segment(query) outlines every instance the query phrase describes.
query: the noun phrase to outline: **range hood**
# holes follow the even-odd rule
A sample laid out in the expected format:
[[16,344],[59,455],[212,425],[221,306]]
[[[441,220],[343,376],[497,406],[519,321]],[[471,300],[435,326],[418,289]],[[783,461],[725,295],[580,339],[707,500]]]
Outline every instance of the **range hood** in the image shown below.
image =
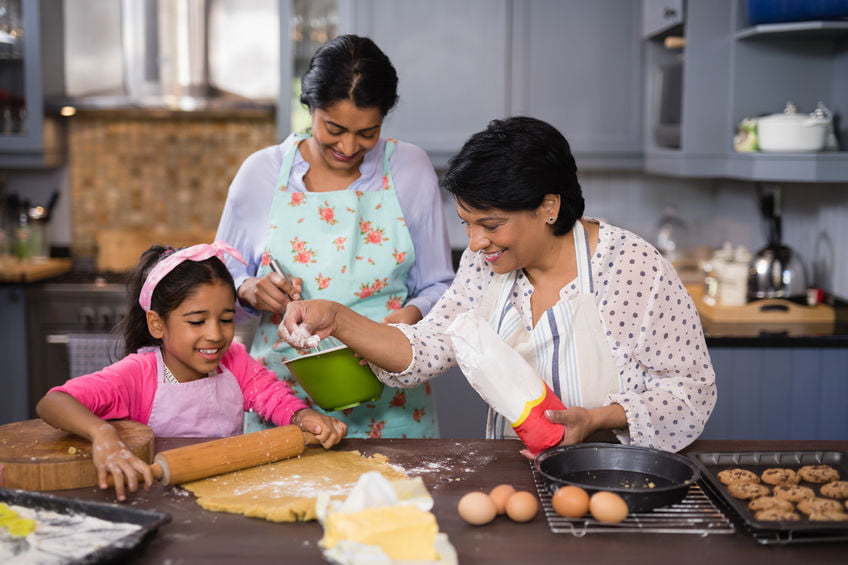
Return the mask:
[[[91,18],[92,13],[78,5],[85,0],[65,0],[65,62],[66,96],[47,100],[51,108],[70,106],[86,110],[132,109],[164,109],[182,111],[213,109],[247,109],[273,107],[276,103],[276,91],[268,83],[266,65],[262,74],[248,64],[241,66],[231,52],[241,50],[239,38],[251,42],[251,34],[235,29],[239,24],[243,27],[278,25],[275,0],[123,0],[119,3],[111,3],[111,13],[102,13],[103,3],[98,4],[100,18]],[[240,59],[273,65],[271,72],[278,70],[279,31],[259,43],[249,45],[249,55]],[[247,90],[247,94],[240,93],[210,79],[210,56],[219,54],[217,78],[231,81],[236,90]],[[210,26],[215,22],[230,28],[216,34],[210,34]],[[267,84],[250,85],[258,80]],[[235,35],[226,37],[231,30]]]

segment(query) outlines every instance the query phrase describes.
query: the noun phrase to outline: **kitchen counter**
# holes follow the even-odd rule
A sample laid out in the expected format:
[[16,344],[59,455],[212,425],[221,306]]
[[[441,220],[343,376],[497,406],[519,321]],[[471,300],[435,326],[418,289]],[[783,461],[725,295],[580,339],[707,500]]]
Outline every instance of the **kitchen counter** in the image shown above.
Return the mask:
[[17,259],[3,260],[0,264],[0,282],[5,283],[27,284],[37,282],[70,272],[72,267],[72,263],[70,259],[64,258],[51,258],[43,260],[22,261]]
[[776,299],[755,301],[743,307],[730,307],[710,306],[704,303],[702,285],[686,285],[700,314],[708,347],[772,347],[795,348],[848,348],[848,302],[832,295],[826,295],[823,303],[813,308],[793,301]]
[[[688,533],[662,534],[587,533],[584,537],[552,533],[542,512],[530,523],[517,524],[501,516],[488,526],[474,527],[462,522],[455,509],[460,497],[470,490],[488,490],[500,483],[509,483],[518,488],[536,492],[528,461],[518,453],[521,444],[516,440],[378,440],[346,439],[336,449],[356,449],[366,454],[382,453],[413,476],[421,476],[435,501],[433,510],[442,532],[447,533],[461,564],[488,563],[648,563],[671,559],[693,564],[744,563],[778,565],[784,563],[842,563],[848,553],[848,542],[809,543],[764,547],[739,529],[734,533],[702,535]],[[278,523],[235,515],[207,511],[196,505],[193,496],[178,488],[167,488],[156,484],[150,491],[136,493],[126,505],[170,514],[173,520],[164,526],[126,563],[324,563],[318,544],[323,530],[318,522]],[[848,441],[702,441],[698,441],[686,451],[758,450],[762,451],[826,449],[848,450]],[[114,502],[112,492],[90,488],[55,492],[56,495],[101,502]],[[157,439],[156,451],[187,445],[199,439]]]

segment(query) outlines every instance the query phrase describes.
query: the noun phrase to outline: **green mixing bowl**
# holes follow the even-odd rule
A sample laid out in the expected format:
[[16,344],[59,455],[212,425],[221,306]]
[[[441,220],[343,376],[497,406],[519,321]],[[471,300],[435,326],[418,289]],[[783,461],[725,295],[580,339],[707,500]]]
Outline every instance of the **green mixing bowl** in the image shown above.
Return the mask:
[[363,402],[374,401],[381,396],[384,384],[376,378],[368,365],[360,365],[361,359],[356,357],[351,349],[344,345],[322,350],[284,362],[289,370],[305,391],[319,407],[327,411],[338,411],[354,407]]

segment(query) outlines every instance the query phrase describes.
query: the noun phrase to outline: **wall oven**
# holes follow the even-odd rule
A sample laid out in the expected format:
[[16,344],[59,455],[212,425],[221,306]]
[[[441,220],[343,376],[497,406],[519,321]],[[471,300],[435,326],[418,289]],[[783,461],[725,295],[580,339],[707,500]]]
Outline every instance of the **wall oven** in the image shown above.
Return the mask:
[[120,342],[112,332],[113,327],[126,313],[126,289],[121,275],[99,276],[72,273],[45,283],[31,286],[27,291],[27,315],[28,319],[30,416],[35,417],[34,407],[49,389],[62,384],[72,377],[99,369],[119,359],[121,355]]

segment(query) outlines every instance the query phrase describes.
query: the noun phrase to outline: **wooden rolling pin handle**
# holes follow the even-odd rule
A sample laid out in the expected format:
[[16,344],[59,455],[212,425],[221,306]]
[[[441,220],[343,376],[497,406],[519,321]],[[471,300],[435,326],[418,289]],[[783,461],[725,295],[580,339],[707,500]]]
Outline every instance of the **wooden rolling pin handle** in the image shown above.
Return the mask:
[[154,464],[158,464],[162,469],[161,484],[166,485],[181,484],[225,473],[253,467],[296,456],[303,452],[308,438],[296,425],[288,425],[210,441],[164,451],[157,454],[154,459]]

